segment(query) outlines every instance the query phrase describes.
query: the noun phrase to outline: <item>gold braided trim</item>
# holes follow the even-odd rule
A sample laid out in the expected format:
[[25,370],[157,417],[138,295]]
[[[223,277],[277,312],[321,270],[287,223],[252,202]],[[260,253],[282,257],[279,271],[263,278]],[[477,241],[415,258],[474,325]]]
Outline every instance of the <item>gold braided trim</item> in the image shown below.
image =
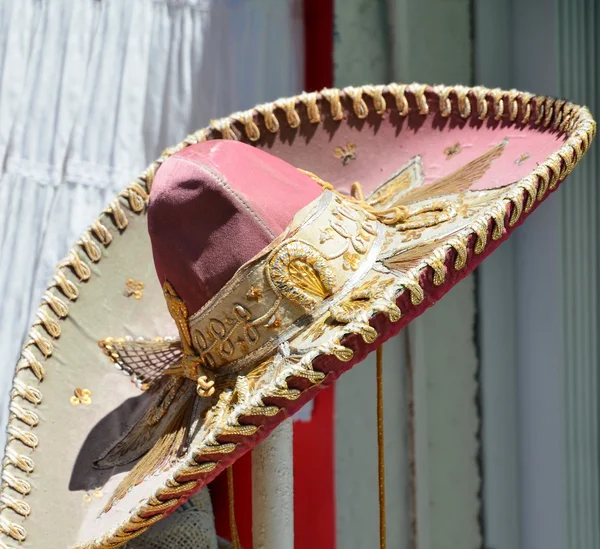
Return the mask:
[[19,397],[28,401],[34,405],[39,405],[42,400],[42,396],[41,392],[37,388],[27,385],[20,380],[19,379],[15,379],[12,392],[11,399],[12,400]]
[[60,337],[61,331],[60,323],[49,314],[46,309],[40,307],[36,314],[36,321],[34,321],[34,326],[41,325],[45,330],[52,338],[57,339]]
[[14,415],[18,419],[30,427],[35,427],[39,422],[39,418],[37,414],[32,410],[24,409],[20,404],[13,400],[10,404],[10,413]]
[[7,450],[4,462],[4,466],[8,463],[28,474],[32,472],[34,468],[34,464],[32,459],[28,456],[23,455],[18,453],[14,448],[10,447]]
[[10,488],[16,492],[22,495],[28,495],[31,490],[31,484],[27,481],[21,478],[18,478],[8,471],[4,471],[2,475],[2,479],[6,486]]
[[27,534],[24,528],[19,524],[14,523],[9,520],[4,516],[0,515],[0,532],[1,532],[19,542],[25,541]]
[[4,508],[9,508],[21,516],[26,517],[30,514],[31,510],[30,506],[24,501],[20,499],[17,499],[5,493],[0,495],[0,505]]
[[[55,291],[74,302],[79,296],[78,282],[68,277],[73,273],[80,283],[92,278],[89,262],[101,261],[103,247],[111,245],[114,234],[124,231],[128,225],[127,209],[133,214],[144,214],[153,179],[162,162],[183,148],[210,139],[239,139],[255,142],[261,138],[261,127],[270,133],[277,133],[283,124],[297,129],[303,120],[315,125],[324,120],[342,121],[346,116],[380,116],[394,109],[401,118],[414,111],[424,116],[432,110],[449,117],[455,110],[463,118],[506,120],[558,130],[568,138],[560,149],[537,167],[532,174],[512,187],[500,204],[495,204],[445,247],[437,249],[416,268],[402,276],[398,285],[386,289],[385,295],[372,303],[371,312],[385,314],[394,322],[401,317],[395,301],[403,291],[411,291],[411,300],[419,301],[419,273],[426,268],[432,268],[434,285],[445,283],[446,253],[452,249],[456,255],[453,267],[460,271],[467,263],[467,242],[473,233],[477,239],[477,253],[482,253],[488,244],[482,227],[491,227],[493,241],[502,238],[505,215],[510,214],[508,224],[511,228],[520,220],[523,210],[527,212],[566,176],[588,148],[596,130],[596,125],[587,109],[567,102],[511,90],[421,85],[391,84],[387,86],[367,86],[342,90],[331,89],[316,93],[307,93],[261,106],[214,122],[208,127],[189,135],[177,146],[169,148],[120,194],[84,234],[65,261],[61,263],[43,300],[36,322],[54,339],[60,338],[60,321],[68,316],[69,306]],[[31,385],[31,377],[23,377],[28,369],[41,382],[45,374],[43,363],[50,355],[43,352],[51,349],[44,343],[51,343],[36,331],[37,337],[30,334],[18,365],[10,400],[18,398],[35,407],[43,400],[39,387]],[[19,429],[17,423],[26,424],[34,418],[21,407],[19,413],[12,413],[9,422],[9,438],[4,467],[33,471],[34,461],[27,456],[27,462],[15,458],[19,455],[13,445],[23,443],[34,450],[38,440],[33,433]],[[135,532],[125,526],[84,547],[108,548],[117,547],[146,530],[156,519],[144,519],[159,505],[165,505],[165,492],[158,491],[157,497],[136,508]],[[319,373],[304,375],[313,359],[320,354],[332,354],[341,360],[350,360],[354,354],[336,341],[323,345],[294,368],[289,377],[300,377],[319,383]],[[25,529],[4,516],[4,507],[0,512],[0,532],[18,541],[26,540]],[[0,494],[9,490],[31,490],[30,484],[4,470]],[[211,453],[227,453],[235,450],[235,444],[215,441],[211,445],[196,452],[196,458]],[[293,400],[300,396],[301,390],[275,386],[267,396]],[[366,317],[345,326],[347,332],[365,336]],[[253,432],[234,420],[228,429],[247,437]],[[253,414],[265,405],[256,404],[243,410],[237,419]],[[41,352],[39,359],[29,348],[33,345]],[[201,478],[182,485],[197,485]],[[0,549],[11,549],[0,540]],[[372,331],[365,337],[372,339]]]

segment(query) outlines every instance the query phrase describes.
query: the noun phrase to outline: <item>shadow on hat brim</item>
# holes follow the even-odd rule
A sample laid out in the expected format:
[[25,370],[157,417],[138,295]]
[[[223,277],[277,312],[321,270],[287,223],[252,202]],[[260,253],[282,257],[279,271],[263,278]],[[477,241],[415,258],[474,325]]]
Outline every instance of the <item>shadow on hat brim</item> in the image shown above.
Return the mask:
[[[221,119],[168,150],[110,204],[59,266],[23,350],[14,379],[2,491],[4,498],[0,518],[0,530],[9,540],[38,548],[51,536],[53,547],[115,547],[140,534],[173,510],[262,439],[321,390],[443,296],[455,284],[474,269],[568,175],[590,145],[596,126],[588,110],[561,100],[485,88],[406,86],[393,84],[304,94]],[[497,189],[494,200],[457,232],[412,262],[396,265],[403,275],[378,298],[401,312],[400,319],[366,308],[359,320],[377,330],[377,339],[367,343],[355,322],[336,328],[337,337],[317,347],[289,370],[281,369],[271,388],[226,391],[211,410],[185,456],[164,471],[136,486],[106,514],[101,512],[111,492],[131,467],[98,471],[89,462],[134,423],[143,392],[136,380],[111,365],[96,344],[102,337],[120,335],[152,337],[176,334],[154,272],[145,216],[148,196],[155,172],[166,158],[191,144],[210,139],[236,139],[251,143],[348,191],[352,182],[358,180],[369,193],[418,155],[425,169],[425,188],[464,166],[498,143],[507,141],[502,154],[483,175],[469,182],[471,190]],[[297,365],[323,374],[317,384],[300,372]]]

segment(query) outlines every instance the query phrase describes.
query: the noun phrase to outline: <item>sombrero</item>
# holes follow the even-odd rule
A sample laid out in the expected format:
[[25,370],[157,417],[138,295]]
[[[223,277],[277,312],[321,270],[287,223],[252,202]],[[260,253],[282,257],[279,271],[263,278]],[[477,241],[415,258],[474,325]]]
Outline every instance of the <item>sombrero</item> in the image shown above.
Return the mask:
[[325,387],[434,303],[496,248],[567,176],[591,144],[596,125],[587,109],[564,101],[517,92],[474,88],[392,84],[327,90],[278,101],[216,121],[167,151],[107,207],[59,266],[44,299],[18,364],[11,394],[9,440],[5,451],[0,522],[4,546],[105,548],[120,546],[168,515]]

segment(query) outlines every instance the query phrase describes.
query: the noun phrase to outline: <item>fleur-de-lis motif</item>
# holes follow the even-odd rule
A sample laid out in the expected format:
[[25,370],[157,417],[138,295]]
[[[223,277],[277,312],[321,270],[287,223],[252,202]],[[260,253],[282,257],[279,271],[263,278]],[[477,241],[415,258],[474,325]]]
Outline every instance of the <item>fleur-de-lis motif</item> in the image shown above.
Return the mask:
[[70,401],[73,406],[77,406],[81,404],[86,405],[90,405],[92,401],[91,398],[92,392],[88,389],[75,388],[73,396],[71,396]]
[[334,149],[334,155],[342,161],[342,165],[346,165],[350,160],[356,159],[356,146],[353,142],[348,142],[345,147],[341,146]]
[[320,232],[319,242],[322,244],[327,241],[332,239],[334,235],[333,229],[329,227]]
[[446,157],[447,160],[458,154],[462,151],[462,148],[459,142],[456,142],[455,144],[444,149],[444,153]]
[[261,288],[255,286],[251,286],[249,290],[247,291],[246,295],[246,299],[250,301],[255,301],[259,302],[261,301],[263,296],[263,292]]
[[125,289],[124,293],[126,297],[133,297],[138,300],[142,298],[143,294],[144,284],[142,281],[136,281],[130,277],[126,282]]

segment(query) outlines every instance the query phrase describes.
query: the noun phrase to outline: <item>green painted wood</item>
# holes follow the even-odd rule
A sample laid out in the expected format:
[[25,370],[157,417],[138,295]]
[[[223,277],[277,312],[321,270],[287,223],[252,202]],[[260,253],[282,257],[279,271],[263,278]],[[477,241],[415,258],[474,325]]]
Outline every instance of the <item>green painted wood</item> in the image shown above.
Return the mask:
[[[481,509],[479,497],[480,481],[478,461],[479,443],[478,439],[479,419],[476,405],[478,364],[475,348],[475,304],[474,279],[469,277],[455,288],[439,303],[412,324],[409,330],[413,355],[416,435],[417,545],[419,549],[478,549],[482,544],[479,520]],[[391,81],[471,84],[473,72],[471,0],[336,0],[335,83],[338,87]],[[338,515],[338,547],[377,547],[377,517],[374,361],[368,360],[340,378],[336,387],[336,439]],[[407,549],[414,547],[410,542],[407,410],[404,348],[402,335],[385,345],[386,444],[388,503],[388,548]]]
[[[586,549],[600,546],[600,474],[600,454],[598,371],[600,365],[599,330],[600,303],[598,289],[600,270],[598,250],[600,243],[598,176],[600,172],[600,159],[597,142],[570,177],[562,192],[561,206],[563,295],[565,354],[565,400],[566,404],[568,545],[570,549]],[[600,41],[597,34],[600,22],[600,8],[595,0],[558,0],[557,35],[558,90],[559,94],[575,102],[586,104],[597,116],[600,112],[599,84]]]
[[[379,546],[375,357],[371,355],[340,378],[335,387],[335,450],[336,466],[337,548],[374,548]],[[336,87],[357,86],[369,83],[385,83],[391,80],[390,67],[391,57],[388,41],[386,19],[387,9],[386,0],[337,0],[335,7],[335,43],[334,54]],[[407,434],[404,368],[404,348],[402,338],[395,338],[384,345],[384,380],[386,480],[386,497],[388,549],[409,549],[409,524]]]

